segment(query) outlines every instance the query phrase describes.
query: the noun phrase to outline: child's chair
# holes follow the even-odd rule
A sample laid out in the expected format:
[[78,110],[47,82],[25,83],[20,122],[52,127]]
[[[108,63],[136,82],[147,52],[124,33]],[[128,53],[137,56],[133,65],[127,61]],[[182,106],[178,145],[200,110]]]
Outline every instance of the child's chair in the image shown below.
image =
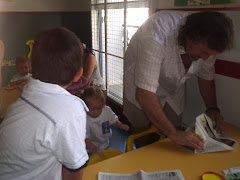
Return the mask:
[[[125,152],[127,152],[133,150],[133,144],[134,140],[141,137],[151,133],[156,133],[160,131],[154,126],[151,126],[150,128],[144,131],[128,136],[126,144],[126,147]],[[161,140],[165,138],[166,138],[165,135],[160,134],[160,136],[159,140]]]
[[122,154],[122,152],[116,149],[112,148],[107,148],[109,149],[103,149],[102,151],[104,155],[103,157],[100,156],[96,153],[94,153],[89,156],[89,160],[88,165],[91,165],[104,160],[114,157],[118,155]]

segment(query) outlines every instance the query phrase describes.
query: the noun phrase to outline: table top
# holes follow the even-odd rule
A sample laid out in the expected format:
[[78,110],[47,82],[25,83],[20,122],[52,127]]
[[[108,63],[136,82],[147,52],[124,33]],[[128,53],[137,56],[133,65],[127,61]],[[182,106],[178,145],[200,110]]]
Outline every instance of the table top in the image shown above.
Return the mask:
[[16,100],[19,96],[21,94],[21,90],[18,88],[16,88],[11,90],[7,90],[5,89],[7,88],[3,87],[1,88],[0,89],[0,97],[2,98],[2,102],[4,107],[4,111],[2,117],[4,117],[6,113],[7,107],[11,104],[16,101]]
[[[231,168],[232,167],[240,167],[240,145],[235,149],[231,151],[216,152],[212,153],[195,154],[191,152],[180,147],[172,142],[168,138],[161,141],[143,147],[118,156],[97,163],[89,166],[84,169],[83,180],[97,180],[98,172],[117,173],[127,174],[128,173],[135,173],[141,169],[146,172],[173,170],[179,169],[183,175],[186,180],[199,180],[202,174],[207,171],[212,171],[223,175],[222,170]],[[240,128],[226,123],[226,132],[232,137],[240,143]]]

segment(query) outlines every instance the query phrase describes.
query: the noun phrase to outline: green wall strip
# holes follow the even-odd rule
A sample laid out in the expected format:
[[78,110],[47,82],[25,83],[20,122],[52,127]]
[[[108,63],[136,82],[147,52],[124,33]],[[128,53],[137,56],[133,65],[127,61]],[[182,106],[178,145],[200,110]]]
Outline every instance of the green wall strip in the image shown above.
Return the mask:
[[[210,4],[212,5],[213,4],[226,4],[230,3],[230,0],[210,0]],[[187,6],[188,4],[188,2],[187,4],[188,0],[175,0],[174,3],[175,6]],[[199,2],[197,0],[195,1]]]

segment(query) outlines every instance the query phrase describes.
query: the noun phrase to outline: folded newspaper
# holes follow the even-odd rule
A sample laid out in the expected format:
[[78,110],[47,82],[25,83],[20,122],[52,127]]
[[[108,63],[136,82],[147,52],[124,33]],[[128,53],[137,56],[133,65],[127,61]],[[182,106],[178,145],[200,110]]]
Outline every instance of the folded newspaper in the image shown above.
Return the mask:
[[232,150],[238,146],[238,142],[231,137],[227,134],[225,132],[221,134],[216,132],[215,128],[216,124],[217,123],[205,114],[200,114],[196,119],[196,123],[186,129],[186,131],[190,132],[194,132],[204,139],[204,150],[200,150],[189,148],[184,146],[184,148],[186,148],[195,152],[196,153],[205,153],[212,152],[225,151]]
[[147,173],[142,170],[138,171],[138,172],[130,174],[121,174],[109,173],[99,172],[98,176],[98,180],[154,180],[185,180],[180,170],[161,171]]

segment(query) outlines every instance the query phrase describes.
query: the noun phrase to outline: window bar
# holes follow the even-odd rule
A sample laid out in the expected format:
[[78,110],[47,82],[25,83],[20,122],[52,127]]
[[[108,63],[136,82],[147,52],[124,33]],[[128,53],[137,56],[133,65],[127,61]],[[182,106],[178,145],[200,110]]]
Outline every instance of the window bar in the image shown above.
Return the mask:
[[[98,19],[97,21],[98,25],[99,39],[98,37],[99,45],[99,50],[102,51],[102,10],[98,10]],[[103,69],[103,61],[102,54],[99,53],[99,58],[98,60],[99,64],[99,68],[101,76],[103,77],[103,72],[102,67]]]
[[[108,55],[122,59],[124,58],[120,56],[119,56],[109,53],[107,53]],[[100,50],[92,49],[94,51],[102,53],[106,53],[105,52]]]
[[124,42],[123,56],[124,57],[125,56],[125,52],[127,47],[127,33],[126,35],[127,31],[126,33],[127,27],[127,19],[126,21],[127,17],[127,0],[124,0],[124,40],[123,44]]
[[107,91],[108,93],[108,77],[107,73],[108,75],[107,71],[108,73],[107,69],[108,71],[107,65],[108,67],[108,62],[107,57],[108,59],[107,55],[108,57],[107,52],[108,52],[107,43],[107,0],[104,0],[105,4],[104,2],[105,17],[104,15],[105,29],[105,72],[106,82],[105,80],[106,84],[105,83]]

